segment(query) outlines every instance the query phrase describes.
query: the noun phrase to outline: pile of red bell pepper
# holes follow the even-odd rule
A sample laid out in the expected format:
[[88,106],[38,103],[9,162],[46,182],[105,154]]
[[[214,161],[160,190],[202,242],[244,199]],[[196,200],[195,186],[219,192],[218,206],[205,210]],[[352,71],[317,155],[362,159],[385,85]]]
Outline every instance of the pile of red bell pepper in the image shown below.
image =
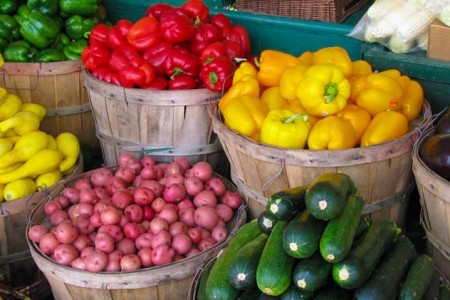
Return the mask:
[[149,6],[144,17],[134,22],[124,19],[117,22],[114,26],[110,27],[99,23],[91,32],[89,39],[89,44],[82,53],[82,59],[86,68],[95,77],[106,82],[128,88],[157,89],[186,89],[207,88],[213,91],[225,91],[229,89],[232,83],[232,75],[238,62],[237,58],[247,58],[250,54],[250,41],[247,31],[243,26],[235,25],[222,13],[210,15],[208,7],[200,0],[190,0],[177,7],[164,3],[153,4]]

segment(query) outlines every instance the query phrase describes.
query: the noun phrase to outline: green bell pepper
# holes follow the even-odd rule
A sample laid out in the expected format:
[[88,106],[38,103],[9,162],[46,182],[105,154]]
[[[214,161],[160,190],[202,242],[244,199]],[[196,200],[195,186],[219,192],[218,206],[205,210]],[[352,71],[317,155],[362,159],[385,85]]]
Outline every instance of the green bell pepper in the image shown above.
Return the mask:
[[0,37],[1,37],[7,40],[16,40],[21,38],[20,31],[20,26],[18,22],[11,16],[7,14],[0,14]]
[[73,40],[78,40],[83,38],[87,38],[87,34],[96,26],[97,22],[94,20],[90,18],[85,18],[79,15],[75,15],[70,17],[65,21],[65,31],[69,38]]
[[0,0],[0,13],[3,14],[11,14],[15,13],[18,7],[18,1],[14,0]]
[[38,11],[31,11],[27,5],[21,5],[18,9],[17,13],[14,17],[20,25],[20,32],[24,39],[31,43],[33,45],[39,48],[45,48],[49,46],[51,42],[55,39],[59,32],[58,24],[49,16],[45,15]]
[[58,10],[58,0],[29,0],[27,1],[27,5],[31,11],[39,11],[44,14],[52,17],[55,16]]
[[67,45],[71,43],[71,41],[69,37],[65,34],[61,32],[60,32],[54,41],[50,46],[52,48],[56,48],[61,50]]
[[5,39],[1,37],[0,38],[0,53],[2,53],[4,49],[5,49],[9,42]]
[[97,12],[98,8],[98,4],[97,0],[59,0],[59,5],[60,11],[68,15],[76,15],[89,16],[93,15]]
[[88,41],[85,39],[81,39],[76,41],[72,42],[64,47],[63,50],[64,55],[66,60],[79,60],[84,49],[88,44]]
[[10,43],[6,46],[3,52],[3,57],[6,62],[29,62],[33,60],[33,58],[37,53],[37,49],[30,44],[30,43],[25,40],[19,40]]
[[59,49],[53,48],[47,48],[38,52],[33,59],[34,62],[53,62],[64,61],[65,59],[64,53]]

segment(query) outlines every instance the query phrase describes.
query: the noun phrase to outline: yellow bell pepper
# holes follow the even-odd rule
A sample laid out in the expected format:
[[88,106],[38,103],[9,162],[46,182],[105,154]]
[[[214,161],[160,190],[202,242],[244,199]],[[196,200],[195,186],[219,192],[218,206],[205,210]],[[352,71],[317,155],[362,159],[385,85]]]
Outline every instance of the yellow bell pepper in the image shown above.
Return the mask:
[[241,95],[230,100],[221,112],[224,118],[224,122],[227,127],[243,135],[255,140],[259,140],[259,136],[263,122],[269,112],[269,110],[266,105],[257,97],[253,95]]
[[375,115],[369,125],[364,132],[361,139],[361,146],[364,147],[375,145],[390,141],[400,137],[404,135],[408,132],[408,121],[406,117],[401,113],[396,111],[384,111]]
[[353,71],[353,65],[347,51],[343,48],[338,46],[328,47],[322,48],[313,53],[313,59],[312,61],[314,65],[321,64],[332,64],[341,70],[345,77],[348,78],[352,75]]
[[320,120],[312,127],[307,141],[309,150],[341,150],[355,147],[356,143],[356,138],[352,124],[348,121],[335,115],[331,116],[328,116]]
[[302,106],[299,100],[289,101],[284,107],[283,105],[283,109],[287,109],[295,113],[296,114],[308,114],[308,118],[309,123],[312,125],[314,125],[320,118],[309,114],[307,113],[306,109]]
[[370,114],[365,110],[356,105],[352,104],[347,104],[344,109],[337,113],[337,116],[342,118],[350,122],[354,128],[356,140],[356,145],[359,145],[362,135],[365,130],[370,123],[372,119]]
[[357,95],[353,95],[356,97],[355,103],[359,106],[365,109],[373,116],[380,112],[390,110],[397,110],[401,107],[400,101],[403,95],[403,91],[402,87],[398,81],[384,73],[375,73],[367,76],[365,79],[365,87]]
[[400,112],[406,116],[409,122],[411,122],[416,119],[419,115],[421,111],[424,100],[424,94],[422,86],[416,81],[412,80],[407,76],[404,75],[397,79],[403,87],[403,96],[400,101],[401,105],[399,112]]
[[341,71],[336,66],[327,64],[329,65],[313,65],[306,71],[304,79],[300,81],[297,87],[297,97],[299,98],[302,105],[308,112],[310,114],[317,116],[323,116],[332,115],[343,109],[350,94],[350,84]]
[[400,71],[396,69],[387,69],[389,70],[385,70],[378,73],[381,74],[385,75],[394,79],[398,79],[401,75]]
[[259,83],[264,86],[269,87],[274,86],[278,86],[282,75],[285,70],[289,67],[291,67],[301,63],[298,58],[290,54],[283,52],[275,50],[262,50],[259,61],[259,69],[257,77]]
[[298,58],[302,64],[309,66],[313,64],[313,52],[307,51],[305,52],[303,52]]
[[246,74],[237,82],[231,86],[231,87],[224,95],[220,100],[218,105],[220,110],[222,111],[229,101],[234,98],[243,95],[250,95],[259,98],[260,93],[260,89],[259,84],[256,78],[248,74]]
[[4,59],[1,53],[0,54],[0,68],[3,67],[4,63]]
[[264,90],[262,93],[260,98],[262,102],[264,102],[270,110],[277,109],[279,109],[288,104],[288,102],[281,94],[280,87],[278,86],[273,86],[275,87],[270,87]]
[[298,83],[302,80],[305,74],[309,67],[303,64],[300,64],[295,66],[287,68],[282,75],[280,79],[280,83],[279,83],[281,95],[286,99],[290,101],[297,99],[297,87]]
[[244,61],[245,62],[240,63],[239,67],[236,69],[233,75],[233,84],[234,84],[239,81],[245,76],[243,75],[250,75],[255,78],[257,77],[257,70],[255,66],[248,62]]
[[280,147],[296,149],[304,149],[311,126],[311,125],[308,121],[308,115],[304,114],[298,114],[286,109],[277,109],[269,112],[262,125],[261,132],[260,141],[267,144]]
[[354,60],[356,61],[352,61],[353,69],[352,76],[363,76],[372,74],[373,72],[372,66],[366,61],[364,60]]

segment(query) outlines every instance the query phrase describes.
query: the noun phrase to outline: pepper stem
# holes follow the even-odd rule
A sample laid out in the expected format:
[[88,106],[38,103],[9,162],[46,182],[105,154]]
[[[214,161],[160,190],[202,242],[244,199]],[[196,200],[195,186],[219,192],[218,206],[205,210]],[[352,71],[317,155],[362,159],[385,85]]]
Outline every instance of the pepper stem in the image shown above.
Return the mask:
[[218,81],[218,77],[216,73],[214,72],[210,72],[209,75],[209,80],[211,87],[214,87]]
[[338,93],[338,85],[332,81],[325,86],[324,93],[324,99],[326,104],[327,104],[334,100],[336,97]]
[[288,117],[282,118],[281,117],[281,122],[285,124],[290,124],[294,123],[297,119],[303,119],[304,122],[308,121],[308,115],[306,114],[296,114]]

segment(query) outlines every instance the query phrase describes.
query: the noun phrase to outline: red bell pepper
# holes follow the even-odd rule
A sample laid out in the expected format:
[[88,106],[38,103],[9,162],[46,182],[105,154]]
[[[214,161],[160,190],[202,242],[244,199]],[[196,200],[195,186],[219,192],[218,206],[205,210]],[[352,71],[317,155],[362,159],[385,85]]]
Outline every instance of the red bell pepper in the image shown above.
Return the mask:
[[108,67],[109,62],[111,54],[108,48],[95,45],[89,45],[83,49],[81,57],[82,60],[86,69],[90,71],[100,67]]
[[199,72],[200,66],[200,61],[198,56],[182,48],[175,48],[170,51],[167,57],[165,64],[165,72],[167,76],[179,75],[181,73],[189,75],[195,78],[197,77]]
[[165,61],[169,52],[175,47],[172,43],[166,42],[162,42],[154,46],[147,49],[143,54],[143,58],[145,59],[152,64],[155,68],[157,74],[160,75],[164,75],[165,73]]
[[227,56],[227,50],[224,42],[222,41],[220,42],[215,42],[210,44],[201,52],[200,59],[202,65],[206,64],[211,59],[216,57]]
[[98,23],[90,32],[89,37],[89,45],[96,45],[104,47],[108,47],[108,36],[110,31],[110,27],[102,23]]
[[249,54],[250,54],[250,47],[251,49],[250,40],[247,30],[242,26],[240,25],[236,25],[230,30],[223,30],[225,39],[228,40],[233,41],[239,44],[241,47],[243,51],[243,55],[245,56]]
[[165,77],[161,76],[157,76],[150,84],[146,85],[143,87],[144,89],[161,90],[166,90],[168,87],[168,81]]
[[166,3],[155,3],[157,4],[150,5],[147,9],[146,13],[145,14],[146,17],[151,16],[155,18],[155,19],[159,21],[162,14],[168,10],[172,9],[174,7]]
[[190,46],[191,51],[195,53],[200,55],[204,48],[210,44],[216,42],[222,41],[223,39],[222,31],[216,25],[207,23],[201,23],[198,28],[191,42],[191,48]]
[[109,66],[112,70],[119,71],[124,67],[128,65],[129,65],[130,60],[142,58],[143,59],[136,49],[135,49],[131,46],[127,44],[125,44],[116,49],[112,51],[109,61]]
[[138,68],[130,64],[121,69],[119,73],[119,78],[121,85],[122,86],[126,88],[132,88],[139,87],[144,85],[146,81],[146,76],[144,72]]
[[131,21],[125,19],[121,19],[112,27],[110,32],[108,36],[108,42],[109,46],[111,49],[115,49],[123,45],[128,43],[127,39],[127,35],[133,24]]
[[113,71],[107,67],[100,67],[93,70],[92,71],[92,75],[97,78],[108,83],[109,83],[120,86],[121,84],[117,73]]
[[209,15],[209,8],[204,4],[202,0],[188,0],[188,1],[182,4],[181,7],[182,8],[189,12],[190,15],[195,19],[202,23],[206,23],[208,19]]
[[130,65],[131,65],[141,71],[145,74],[145,81],[143,84],[139,85],[139,87],[143,87],[149,85],[156,77],[156,72],[154,67],[147,61],[144,58],[140,57],[138,58],[134,58],[130,60]]
[[209,21],[210,24],[213,24],[220,28],[220,29],[227,28],[231,29],[233,26],[230,20],[227,16],[222,13],[219,13],[212,16],[211,17]]
[[241,58],[245,56],[244,55],[242,47],[237,43],[233,41],[231,41],[225,40],[224,43],[226,50],[227,56],[233,59],[237,58]]
[[174,43],[180,43],[188,41],[192,39],[196,32],[193,19],[189,15],[177,13],[181,10],[177,9],[171,9],[162,14],[160,20],[161,32],[164,39],[169,42]]
[[195,89],[197,85],[196,82],[195,77],[192,76],[187,74],[178,74],[170,79],[168,82],[168,88],[171,90],[180,90]]
[[128,32],[127,37],[128,43],[138,50],[145,50],[161,42],[162,38],[159,22],[152,16],[142,18],[135,22]]
[[205,85],[209,90],[216,91],[221,91],[225,92],[231,87],[233,78],[234,66],[233,61],[228,57],[223,56],[219,57],[211,58],[210,61],[201,68],[200,75],[201,80],[205,83]]

